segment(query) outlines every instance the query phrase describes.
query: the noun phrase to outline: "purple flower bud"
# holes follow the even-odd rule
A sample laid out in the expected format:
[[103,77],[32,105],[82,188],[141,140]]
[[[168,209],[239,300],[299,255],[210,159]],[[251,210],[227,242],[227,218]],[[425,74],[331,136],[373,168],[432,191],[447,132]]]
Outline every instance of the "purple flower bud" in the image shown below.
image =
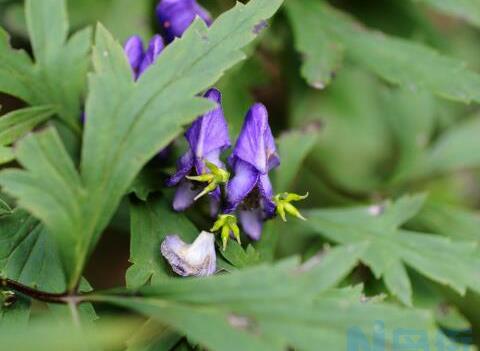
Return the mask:
[[135,80],[137,80],[146,69],[154,63],[164,48],[164,43],[162,38],[159,34],[152,37],[149,46],[145,53],[142,40],[139,36],[133,36],[126,41],[124,48],[125,54],[126,54],[132,70]]
[[[174,186],[179,185],[173,202],[173,208],[177,211],[182,211],[189,207],[194,201],[195,196],[199,194],[202,189],[185,177],[192,175],[201,175],[210,172],[206,166],[206,160],[221,168],[225,168],[220,159],[221,152],[231,146],[228,133],[228,128],[221,105],[221,94],[218,90],[213,88],[207,91],[204,96],[208,99],[217,103],[217,108],[198,118],[187,131],[185,134],[189,147],[188,151],[177,161],[177,172],[168,179],[167,186]],[[217,208],[220,200],[220,191],[218,188],[210,193],[212,209],[212,213]]]
[[161,0],[157,7],[156,12],[158,20],[164,31],[167,42],[171,42],[177,37],[181,37],[194,20],[197,15],[208,25],[211,25],[212,20],[208,12],[197,3],[196,0]]
[[263,221],[274,216],[275,212],[275,206],[272,187],[268,174],[270,170],[280,165],[280,159],[276,151],[275,142],[268,121],[268,112],[263,104],[257,103],[252,106],[248,112],[240,134],[232,154],[229,159],[229,163],[233,167],[235,175],[227,185],[227,207],[226,212],[230,213],[238,209],[240,221],[244,230],[251,238],[256,240],[260,238]]

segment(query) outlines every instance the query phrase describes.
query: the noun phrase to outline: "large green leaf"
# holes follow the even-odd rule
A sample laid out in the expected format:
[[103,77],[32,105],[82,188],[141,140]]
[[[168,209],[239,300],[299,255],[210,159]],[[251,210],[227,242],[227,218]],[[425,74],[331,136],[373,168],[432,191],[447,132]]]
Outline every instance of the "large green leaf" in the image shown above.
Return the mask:
[[172,280],[164,282],[160,285],[142,289],[139,297],[130,298],[113,296],[99,297],[99,299],[130,308],[153,318],[186,334],[188,338],[212,350],[284,350],[290,348],[305,350],[317,350],[320,344],[323,349],[338,350],[345,348],[345,343],[352,343],[349,347],[357,347],[362,341],[368,343],[375,337],[374,322],[380,320],[384,322],[386,346],[393,344],[392,331],[398,328],[420,329],[427,334],[435,329],[428,313],[379,304],[360,303],[357,292],[333,293],[330,289],[350,271],[363,248],[356,245],[334,249],[324,257],[319,264],[311,266],[307,264],[298,267],[293,259],[274,266],[260,266],[239,271],[235,273],[203,279]]
[[78,32],[68,39],[68,23],[64,0],[48,0],[42,1],[26,0],[26,17],[36,63],[33,63],[25,52],[12,50],[9,46],[7,33],[0,29],[0,91],[16,96],[33,106],[52,105],[56,107],[58,115],[74,130],[79,130],[81,99],[85,84],[88,64],[87,56],[90,46],[91,31],[88,29]]
[[480,262],[476,255],[476,244],[469,241],[453,241],[448,238],[436,235],[415,232],[399,229],[401,225],[418,213],[423,204],[424,196],[406,196],[393,203],[386,203],[369,207],[329,209],[322,209],[306,211],[306,215],[309,219],[306,225],[313,231],[341,244],[364,243],[369,246],[360,259],[369,266],[378,278],[383,278],[389,291],[406,304],[411,304],[412,287],[406,269],[406,265],[414,269],[433,280],[451,287],[463,295],[468,287],[478,292],[480,288],[478,277]]
[[[347,15],[331,7],[324,2],[313,0],[305,0],[297,5],[303,12],[315,17],[316,21],[305,22],[313,26],[303,29],[307,32],[323,31],[327,37],[344,47],[346,55],[351,58],[357,63],[390,82],[404,86],[412,90],[418,90],[425,89],[437,95],[450,99],[467,103],[471,101],[480,101],[480,75],[466,68],[464,63],[458,60],[441,55],[433,49],[418,43],[376,32],[363,27]],[[316,51],[316,55],[325,53],[322,51]]]
[[0,182],[8,192],[18,198],[21,204],[43,221],[51,233],[57,238],[69,279],[69,288],[73,289],[78,282],[86,260],[115,211],[120,201],[143,166],[160,150],[172,141],[182,130],[182,126],[212,108],[212,103],[196,95],[215,82],[225,70],[245,57],[241,50],[257,36],[257,24],[273,15],[283,0],[265,2],[257,0],[245,5],[239,4],[233,9],[221,15],[209,29],[202,20],[195,21],[181,39],[174,42],[167,47],[157,61],[137,82],[133,81],[131,70],[122,48],[100,24],[97,30],[93,60],[96,73],[91,77],[86,107],[86,121],[80,175],[75,170],[55,133],[51,131],[27,139],[18,146],[18,158],[27,171],[11,170],[5,171],[0,177]]

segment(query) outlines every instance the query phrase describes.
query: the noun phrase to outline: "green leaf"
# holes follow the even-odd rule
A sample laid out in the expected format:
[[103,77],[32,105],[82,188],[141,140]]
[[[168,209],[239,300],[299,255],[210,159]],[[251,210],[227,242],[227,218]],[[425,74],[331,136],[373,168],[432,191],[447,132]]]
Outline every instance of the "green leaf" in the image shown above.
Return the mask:
[[36,220],[23,210],[17,209],[10,215],[0,217],[0,275],[19,282],[25,285],[37,288],[46,291],[59,293],[64,292],[66,287],[65,277],[57,250],[54,242],[40,222]]
[[257,266],[226,275],[219,275],[204,279],[169,280],[159,285],[142,289],[139,297],[99,296],[99,300],[109,302],[138,311],[187,335],[189,339],[211,350],[284,350],[290,348],[305,350],[318,350],[318,345],[330,350],[339,350],[345,347],[346,336],[353,326],[361,329],[365,333],[367,344],[374,332],[374,321],[381,320],[386,324],[386,344],[392,344],[392,331],[402,327],[417,328],[426,332],[435,330],[430,314],[414,310],[405,310],[382,304],[362,303],[354,299],[355,293],[334,293],[330,289],[348,273],[363,249],[355,246],[332,249],[316,266],[297,266],[295,260],[285,261],[275,266]]
[[330,83],[336,71],[342,63],[343,55],[343,49],[342,45],[334,40],[324,31],[317,29],[319,24],[319,19],[314,8],[310,8],[311,2],[290,1],[286,3],[287,13],[293,28],[296,50],[302,54],[302,62],[301,74],[311,86],[317,89],[323,89]]
[[12,50],[9,46],[7,33],[0,29],[0,91],[18,97],[33,106],[53,105],[57,108],[57,112],[61,119],[74,130],[79,131],[79,125],[81,110],[81,98],[85,86],[88,63],[87,56],[90,46],[91,31],[88,29],[78,32],[68,39],[68,24],[64,0],[47,0],[43,1],[27,0],[25,9],[28,27],[36,62],[34,64],[25,52]]
[[233,265],[238,268],[242,268],[254,265],[260,263],[260,255],[250,243],[245,250],[242,246],[235,241],[231,240],[228,244],[226,250],[220,252],[224,258]]
[[[66,286],[65,277],[59,257],[54,243],[40,223],[31,217],[24,210],[15,210],[11,214],[0,217],[0,276],[14,280],[26,285],[46,291],[62,293]],[[13,305],[0,307],[0,329],[11,327],[19,328],[27,326],[30,316],[30,300],[21,296],[16,296],[17,301]]]
[[281,166],[275,174],[274,183],[274,188],[278,193],[288,191],[292,191],[292,184],[300,170],[303,162],[315,145],[318,139],[318,130],[314,127],[313,129],[304,131],[291,131],[280,136],[277,142],[281,159]]
[[126,282],[128,287],[135,288],[145,285],[149,281],[161,281],[168,277],[167,273],[170,269],[160,253],[160,245],[166,235],[178,234],[184,241],[189,242],[193,241],[199,233],[198,229],[182,214],[174,212],[166,199],[158,198],[153,198],[145,202],[132,202],[130,206],[131,218],[131,234],[130,261],[133,265],[127,270]]
[[87,258],[95,246],[103,230],[108,224],[123,197],[142,168],[156,153],[167,145],[182,131],[182,127],[199,115],[211,109],[214,104],[196,95],[216,81],[224,71],[244,58],[241,49],[256,38],[256,25],[274,14],[283,1],[277,0],[266,2],[257,0],[245,5],[239,4],[233,9],[221,15],[209,29],[202,20],[195,21],[181,39],[174,42],[165,49],[160,57],[138,81],[134,82],[129,64],[122,48],[101,25],[98,26],[93,57],[95,72],[91,77],[86,107],[86,120],[79,176],[56,135],[52,130],[27,139],[19,144],[17,158],[28,171],[6,170],[0,176],[0,182],[8,192],[19,199],[19,203],[43,221],[49,230],[57,239],[68,274],[70,290],[76,287]]
[[39,106],[37,107],[25,108],[8,113],[0,118],[0,146],[9,145],[15,142],[15,141],[29,132],[39,124],[47,120],[55,111],[52,106]]
[[458,17],[465,20],[473,25],[480,27],[480,0],[414,0],[417,2],[423,2],[440,11],[446,14]]
[[480,262],[476,256],[476,244],[464,241],[454,241],[438,235],[420,233],[399,229],[402,224],[417,214],[424,202],[424,196],[406,196],[393,203],[388,203],[366,207],[330,209],[304,211],[309,219],[306,225],[313,231],[341,244],[362,243],[368,245],[368,249],[362,255],[361,260],[371,268],[377,278],[384,278],[387,288],[405,304],[411,305],[411,285],[405,269],[405,264],[429,278],[442,284],[447,285],[463,295],[468,287],[475,291],[480,291],[480,285],[475,277],[480,266]]
[[315,26],[311,28],[304,28],[305,32],[324,31],[327,37],[334,38],[337,43],[345,48],[345,54],[358,64],[365,67],[382,78],[392,83],[398,84],[415,91],[424,89],[442,97],[461,102],[480,101],[480,75],[466,68],[464,63],[456,59],[441,55],[433,49],[418,43],[376,32],[360,26],[357,22],[347,15],[329,6],[324,2],[313,0],[306,0],[301,2],[304,10],[310,12],[310,16],[315,16],[317,22],[312,22]]
[[19,198],[18,205],[25,208],[38,218],[42,219],[50,233],[55,237],[66,273],[69,277],[75,271],[78,261],[83,238],[77,234],[83,223],[82,212],[82,201],[85,194],[78,174],[58,135],[53,128],[38,133],[30,135],[23,139],[16,148],[16,156],[19,162],[24,166],[25,170],[10,169],[2,172],[1,177],[2,184],[8,192]]

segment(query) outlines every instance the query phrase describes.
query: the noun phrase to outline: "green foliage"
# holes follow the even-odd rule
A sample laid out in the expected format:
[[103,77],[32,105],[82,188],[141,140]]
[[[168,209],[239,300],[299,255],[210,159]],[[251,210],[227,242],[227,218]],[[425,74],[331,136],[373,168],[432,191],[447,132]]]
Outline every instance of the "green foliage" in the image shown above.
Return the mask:
[[[444,56],[425,46],[414,42],[374,32],[362,27],[347,15],[330,7],[326,4],[315,0],[303,0],[304,12],[309,12],[311,16],[315,15],[319,22],[311,22],[318,27],[309,29],[312,33],[320,27],[326,37],[335,39],[336,45],[342,45],[347,55],[357,63],[390,82],[404,86],[412,90],[427,90],[440,96],[461,102],[480,101],[480,75],[467,69],[463,63],[455,59]],[[293,16],[292,20],[303,20],[303,16]],[[310,77],[311,81],[315,77]]]
[[16,96],[32,106],[42,106],[46,105],[55,106],[59,117],[73,129],[79,132],[79,124],[81,97],[83,93],[88,62],[86,56],[89,50],[91,33],[88,28],[75,34],[68,40],[68,21],[64,2],[60,0],[48,0],[44,1],[26,1],[26,18],[35,58],[34,64],[25,52],[10,49],[7,33],[0,29],[0,91]]
[[[136,310],[189,335],[190,339],[212,350],[283,350],[288,346],[308,350],[316,350],[320,344],[331,349],[339,349],[343,347],[347,330],[353,325],[365,330],[366,337],[371,337],[373,332],[372,323],[377,319],[385,320],[387,327],[415,326],[427,330],[434,330],[429,315],[418,311],[406,312],[392,306],[360,303],[355,293],[334,294],[329,290],[351,269],[362,250],[362,246],[349,246],[331,250],[318,264],[299,266],[294,259],[272,266],[259,266],[234,273],[201,280],[170,280],[158,285],[140,290],[142,297],[132,298],[106,296],[99,299]],[[386,332],[388,344],[392,341],[390,330]]]
[[479,292],[480,287],[475,278],[480,262],[476,253],[476,244],[465,241],[453,241],[443,237],[400,229],[401,225],[418,213],[424,201],[424,196],[403,197],[394,203],[388,203],[377,205],[347,209],[331,209],[311,210],[307,212],[309,228],[333,241],[343,244],[357,243],[363,243],[367,245],[367,249],[360,259],[371,268],[377,278],[383,278],[388,289],[404,303],[410,306],[411,302],[412,286],[405,267],[405,264],[432,279],[450,286],[461,294],[465,294],[467,287]]

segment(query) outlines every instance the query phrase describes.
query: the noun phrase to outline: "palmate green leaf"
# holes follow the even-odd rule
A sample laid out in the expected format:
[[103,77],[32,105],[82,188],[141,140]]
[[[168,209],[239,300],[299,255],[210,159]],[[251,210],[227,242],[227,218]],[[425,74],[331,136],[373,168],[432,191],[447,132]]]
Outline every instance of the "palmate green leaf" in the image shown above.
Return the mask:
[[202,279],[169,280],[160,285],[142,289],[139,297],[130,298],[111,296],[98,297],[99,299],[135,310],[168,325],[186,334],[189,339],[211,350],[284,350],[288,347],[303,350],[317,350],[320,344],[323,349],[338,350],[345,348],[348,332],[352,328],[359,328],[365,334],[367,345],[374,335],[374,321],[382,320],[385,324],[386,345],[390,348],[392,343],[392,330],[399,328],[419,329],[427,333],[435,330],[431,317],[428,313],[385,305],[359,302],[357,293],[333,293],[330,289],[342,279],[352,268],[363,249],[360,245],[335,248],[323,258],[318,265],[298,266],[295,260],[284,261],[274,266],[259,266],[239,271],[235,273]]
[[471,101],[480,102],[480,75],[468,69],[463,62],[440,54],[428,47],[418,43],[376,32],[363,27],[347,15],[331,7],[324,2],[313,0],[306,0],[301,2],[304,11],[308,12],[317,19],[313,28],[305,28],[306,33],[323,30],[328,38],[334,38],[337,44],[345,47],[345,54],[358,64],[365,67],[387,81],[404,86],[412,90],[419,90],[424,89],[444,98],[467,103]]
[[413,0],[416,2],[421,2],[425,3],[434,8],[446,14],[458,17],[465,20],[475,26],[480,26],[480,0]]
[[33,106],[52,105],[56,107],[58,115],[74,130],[79,130],[81,99],[85,84],[88,64],[87,56],[90,46],[91,31],[88,29],[78,32],[68,39],[68,23],[64,0],[47,0],[43,1],[27,0],[25,9],[28,28],[35,58],[34,64],[25,52],[12,50],[9,45],[7,33],[0,29],[0,91],[18,97]]
[[306,225],[314,232],[322,235],[335,242],[343,244],[358,243],[364,243],[369,246],[360,259],[371,268],[377,278],[383,278],[389,291],[400,299],[404,304],[411,304],[412,287],[405,266],[409,266],[429,278],[442,284],[447,285],[463,295],[468,287],[476,292],[480,291],[478,275],[480,263],[476,254],[476,244],[470,241],[456,241],[440,236],[415,232],[399,229],[401,225],[418,213],[424,202],[424,196],[406,196],[393,203],[388,203],[366,207],[317,210],[304,211],[309,220]]
[[292,26],[295,38],[295,47],[297,51],[301,53],[303,62],[301,70],[301,74],[311,86],[317,89],[323,89],[330,83],[336,71],[342,63],[343,55],[343,49],[342,45],[334,40],[324,31],[316,29],[319,24],[319,19],[315,11],[311,11],[307,3],[300,1],[288,1],[286,5],[287,12]]
[[88,256],[141,168],[160,150],[173,140],[182,130],[182,126],[191,121],[197,116],[212,108],[212,103],[195,96],[216,81],[225,70],[245,57],[240,50],[257,36],[257,24],[273,15],[283,1],[277,0],[266,2],[257,0],[245,5],[239,4],[233,9],[221,15],[209,29],[201,20],[195,21],[183,37],[167,47],[157,61],[142,77],[138,82],[134,82],[130,68],[122,48],[101,25],[98,26],[93,57],[95,71],[90,80],[90,88],[86,106],[86,119],[80,175],[74,169],[55,133],[51,131],[27,139],[18,146],[18,158],[27,171],[9,170],[0,175],[0,182],[8,192],[19,199],[20,204],[42,220],[57,240],[67,272],[70,290],[75,288]]

